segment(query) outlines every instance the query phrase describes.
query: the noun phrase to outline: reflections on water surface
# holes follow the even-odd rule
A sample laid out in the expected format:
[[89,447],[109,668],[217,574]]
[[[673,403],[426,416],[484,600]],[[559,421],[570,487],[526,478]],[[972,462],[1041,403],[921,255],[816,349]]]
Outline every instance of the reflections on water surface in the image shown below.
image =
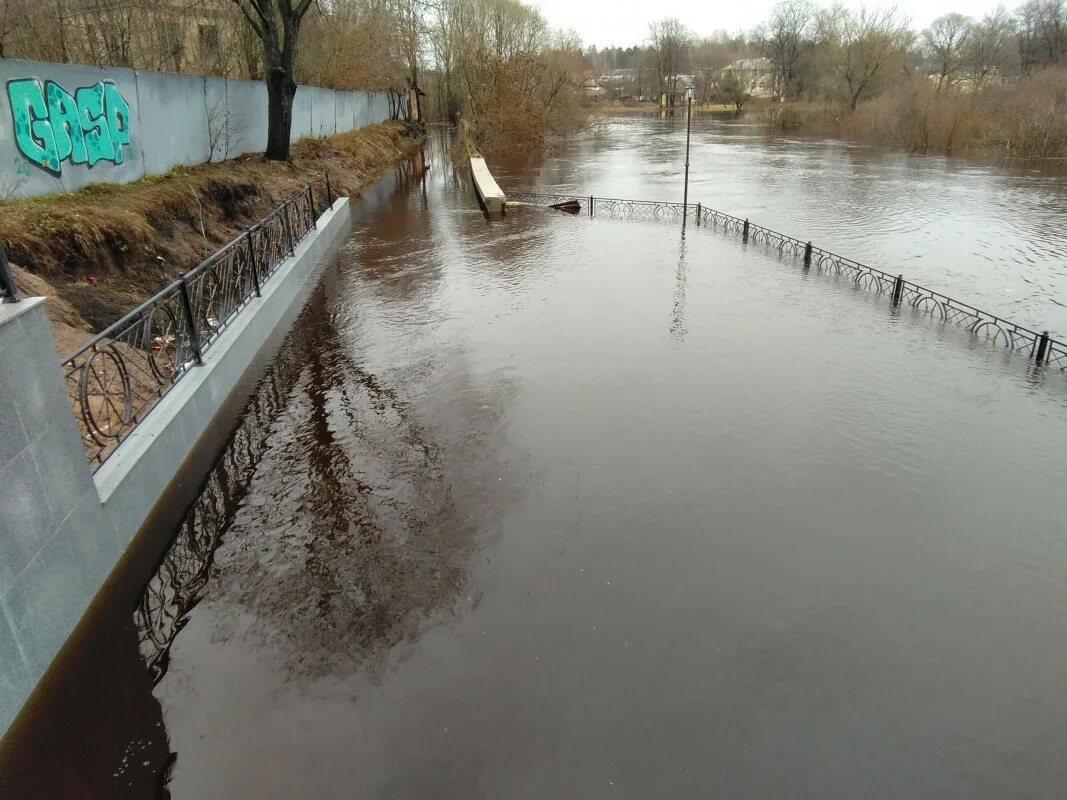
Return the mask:
[[[176,759],[169,787],[176,798],[694,797],[713,791],[725,797],[1045,798],[1064,783],[1067,662],[1063,532],[1067,394],[1018,360],[886,303],[886,298],[700,228],[555,215],[527,209],[492,222],[476,211],[466,179],[434,151],[432,170],[398,175],[361,201],[365,214],[253,395],[239,426],[140,601],[135,625]],[[503,164],[509,184],[660,198],[674,179],[677,127],[627,123],[605,136],[576,141],[545,162]],[[774,162],[762,180],[790,183],[772,172],[845,160],[839,143],[782,145],[727,131],[725,147],[737,157]],[[904,169],[869,153],[857,161],[858,182]],[[829,229],[836,204],[823,198],[806,209]]]
[[[309,310],[307,342],[289,345],[301,369],[268,421],[265,452],[219,550],[207,591],[174,649],[178,673],[157,686],[179,758],[172,786],[183,797],[493,797],[698,795],[714,784],[728,797],[891,795],[902,797],[1040,797],[1063,778],[1056,731],[1067,713],[1055,690],[1067,674],[1058,520],[1067,510],[1055,487],[1067,438],[1063,393],[1043,391],[1045,376],[972,341],[965,330],[938,327],[844,281],[781,264],[762,247],[745,247],[702,228],[549,215],[530,209],[490,222],[474,210],[463,177],[442,168],[427,181],[375,204]],[[540,164],[506,166],[515,185],[559,180],[573,153]],[[598,145],[578,142],[592,157],[572,172],[596,172]],[[655,178],[632,193],[652,195]]]
[[[747,122],[699,115],[693,118],[689,200],[750,220],[906,278],[1023,324],[1067,337],[1067,265],[1062,257],[1064,221],[1067,216],[1067,185],[1062,164],[1021,162],[993,165],[979,161],[903,154],[837,139],[783,135]],[[636,118],[605,121],[598,135],[563,148],[555,158],[543,163],[515,159],[502,163],[497,176],[503,186],[612,197],[681,201],[686,120]]]
[[[236,635],[257,647],[281,654],[290,676],[315,677],[349,672],[414,633],[424,616],[447,607],[461,585],[473,542],[474,525],[442,464],[441,446],[412,414],[397,389],[365,369],[340,331],[344,315],[328,298],[338,291],[334,274],[312,296],[289,343],[272,365],[201,494],[183,520],[177,537],[146,589],[136,615],[143,654],[158,684],[166,673],[170,650],[193,608],[207,595],[214,610],[216,644]],[[487,431],[493,431],[492,409],[501,407],[503,398],[485,394],[484,386],[457,386],[457,404],[475,403]],[[465,458],[486,459],[491,436],[470,433],[464,440]],[[366,277],[386,282],[402,297],[410,290],[383,267]],[[508,393],[506,381],[500,381],[491,391]],[[411,236],[416,230],[402,227],[396,235]]]

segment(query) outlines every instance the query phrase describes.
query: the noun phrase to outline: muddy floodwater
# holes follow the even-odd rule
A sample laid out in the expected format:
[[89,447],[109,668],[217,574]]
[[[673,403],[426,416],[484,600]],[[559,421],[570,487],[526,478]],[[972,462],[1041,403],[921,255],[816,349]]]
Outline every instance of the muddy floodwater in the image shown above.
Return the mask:
[[[410,164],[363,197],[354,231],[264,373],[197,499],[165,537],[177,536],[160,564],[137,578],[136,601],[103,616],[97,632],[73,649],[31,728],[19,733],[0,764],[5,797],[352,798],[1058,798],[1067,782],[1067,380],[877,296],[706,228],[522,210],[488,221],[434,138],[422,163]],[[701,120],[695,126],[691,199],[798,235],[1028,324],[1065,332],[1067,180],[1039,172],[895,155],[838,142],[774,138],[737,124]],[[614,123],[542,160],[499,162],[501,185],[679,201],[685,130],[675,120]]]

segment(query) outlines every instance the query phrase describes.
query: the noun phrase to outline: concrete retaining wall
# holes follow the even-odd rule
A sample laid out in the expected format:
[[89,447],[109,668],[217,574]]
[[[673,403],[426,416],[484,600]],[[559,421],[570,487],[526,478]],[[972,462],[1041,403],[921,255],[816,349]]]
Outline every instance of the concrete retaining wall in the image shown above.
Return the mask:
[[160,402],[95,475],[91,473],[75,421],[41,297],[0,307],[0,616],[0,734],[1,738],[191,450],[272,332],[292,306],[302,303],[323,262],[343,243],[351,224],[349,201],[343,197],[320,217],[317,230],[308,235],[262,287],[262,297],[253,299],[205,354],[203,366],[191,370]]
[[[229,158],[265,149],[267,128],[267,91],[263,82],[5,59],[0,59],[0,83],[4,88],[0,106],[0,198],[28,196],[75,190],[95,182],[129,183],[148,175],[164,173],[175,166]],[[292,139],[344,132],[391,118],[390,96],[385,92],[350,92],[300,86],[294,100]]]

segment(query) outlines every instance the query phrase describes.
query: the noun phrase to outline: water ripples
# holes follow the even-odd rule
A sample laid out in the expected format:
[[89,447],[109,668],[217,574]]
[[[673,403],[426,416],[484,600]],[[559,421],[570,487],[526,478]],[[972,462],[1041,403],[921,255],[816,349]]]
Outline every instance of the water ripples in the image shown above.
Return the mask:
[[[1024,167],[981,165],[944,157],[904,155],[850,142],[773,135],[761,126],[696,117],[693,124],[690,197],[721,210],[785,232],[893,273],[905,270],[907,278],[1026,325],[1067,335],[1067,266],[1062,258],[1067,214],[1067,182],[1057,176],[1038,173]],[[589,174],[585,184],[574,189],[612,196],[601,188],[610,180],[613,195],[645,197],[650,189],[646,179],[652,176],[657,199],[678,199],[685,138],[684,120],[633,119],[613,124],[614,144],[581,169]],[[633,152],[641,153],[635,173]]]

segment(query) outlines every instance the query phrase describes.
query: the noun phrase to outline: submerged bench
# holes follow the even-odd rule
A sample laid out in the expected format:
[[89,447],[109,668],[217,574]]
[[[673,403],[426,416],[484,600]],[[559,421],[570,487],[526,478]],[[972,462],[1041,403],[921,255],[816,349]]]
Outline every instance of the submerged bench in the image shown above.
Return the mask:
[[490,173],[483,157],[473,155],[470,159],[472,174],[477,192],[487,211],[492,215],[504,215],[505,196]]

